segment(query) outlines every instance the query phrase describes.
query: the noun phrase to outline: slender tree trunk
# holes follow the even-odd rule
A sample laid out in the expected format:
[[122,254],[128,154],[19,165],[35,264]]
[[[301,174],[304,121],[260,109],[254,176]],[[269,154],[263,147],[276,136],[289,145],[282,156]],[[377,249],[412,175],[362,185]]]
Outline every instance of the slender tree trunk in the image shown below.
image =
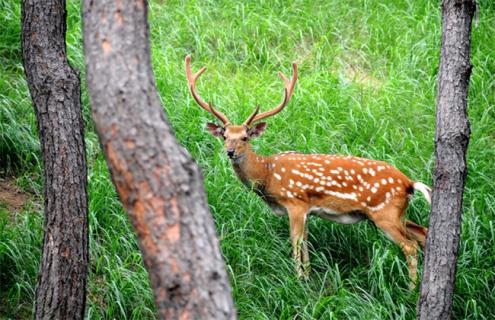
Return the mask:
[[66,19],[65,1],[59,0],[46,1],[24,0],[22,4],[22,48],[24,68],[37,119],[44,167],[44,200],[45,210],[43,251],[36,292],[35,319],[80,319],[84,318],[88,259],[87,194],[86,166],[83,121],[80,99],[80,84],[78,72],[68,64],[65,45]]
[[450,319],[452,306],[461,223],[462,201],[465,179],[467,174],[466,155],[470,132],[467,114],[467,97],[469,80],[471,71],[470,56],[470,42],[471,24],[476,4],[471,0],[443,0],[442,5],[442,45],[438,83],[438,88],[435,143],[436,159],[436,165],[433,178],[433,194],[432,205],[424,266],[424,272],[418,309],[418,319]]
[[228,278],[204,192],[201,174],[189,154],[177,142],[160,103],[151,69],[149,35],[147,20],[147,1],[97,1],[85,0],[83,9],[84,39],[88,85],[94,120],[113,180],[120,198],[138,236],[140,246],[149,276],[160,318],[165,319],[229,319],[236,318]]

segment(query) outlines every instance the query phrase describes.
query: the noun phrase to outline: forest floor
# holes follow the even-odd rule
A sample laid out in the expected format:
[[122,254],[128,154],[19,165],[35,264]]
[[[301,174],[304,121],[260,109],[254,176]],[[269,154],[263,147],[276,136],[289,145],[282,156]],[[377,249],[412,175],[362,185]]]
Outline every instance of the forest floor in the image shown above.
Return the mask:
[[30,200],[30,195],[17,186],[15,182],[15,178],[12,177],[8,177],[3,179],[0,178],[0,206],[3,206],[8,212],[12,213],[21,211],[26,204]]

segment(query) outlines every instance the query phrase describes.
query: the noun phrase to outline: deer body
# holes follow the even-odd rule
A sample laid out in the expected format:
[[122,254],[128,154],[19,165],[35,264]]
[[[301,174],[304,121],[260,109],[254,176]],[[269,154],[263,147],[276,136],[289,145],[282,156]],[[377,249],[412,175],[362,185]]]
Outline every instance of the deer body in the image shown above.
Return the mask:
[[407,260],[411,282],[411,287],[415,286],[417,269],[417,245],[424,247],[427,229],[409,220],[404,219],[404,213],[415,190],[419,190],[430,203],[431,191],[426,185],[411,180],[396,168],[384,162],[349,156],[317,154],[284,153],[266,157],[257,154],[250,149],[249,141],[261,135],[266,127],[266,123],[262,122],[252,125],[256,122],[279,112],[285,107],[292,94],[297,77],[297,67],[293,64],[293,77],[290,82],[284,75],[280,74],[285,83],[284,99],[275,109],[259,114],[259,106],[242,125],[232,125],[226,116],[202,100],[196,91],[195,81],[206,68],[201,69],[194,75],[190,69],[190,57],[186,56],[186,72],[191,93],[198,104],[223,122],[223,127],[209,122],[207,128],[215,136],[225,138],[224,146],[238,178],[249,188],[256,192],[270,207],[278,215],[288,214],[294,256],[298,275],[306,277],[309,271],[309,258],[306,223],[308,215],[313,214],[325,219],[344,224],[352,224],[366,219],[370,220],[392,240],[400,246]]
[[334,155],[285,153],[268,157],[259,156],[252,152],[241,163],[233,163],[234,169],[240,180],[249,188],[255,191],[273,210],[278,215],[288,214],[287,208],[294,205],[307,207],[305,214],[313,214],[332,221],[345,224],[351,224],[367,219],[376,219],[381,211],[388,206],[398,208],[407,207],[407,201],[414,191],[414,183],[397,169],[384,162],[371,160],[355,157]]

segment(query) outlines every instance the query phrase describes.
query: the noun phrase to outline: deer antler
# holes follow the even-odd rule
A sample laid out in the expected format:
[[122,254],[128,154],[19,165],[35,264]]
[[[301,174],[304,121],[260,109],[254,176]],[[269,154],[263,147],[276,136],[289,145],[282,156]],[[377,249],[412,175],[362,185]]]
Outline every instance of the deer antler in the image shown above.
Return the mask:
[[251,115],[248,119],[244,124],[248,126],[252,123],[276,114],[280,112],[288,103],[290,99],[294,89],[297,78],[297,64],[293,62],[292,66],[293,70],[293,76],[290,82],[287,77],[281,72],[277,73],[283,81],[285,86],[284,91],[284,97],[281,103],[275,108],[257,115],[256,116],[257,111]]
[[260,108],[260,105],[257,105],[254,111],[243,124],[245,126],[249,126],[252,122],[255,117],[258,113]]
[[201,107],[216,117],[223,122],[224,126],[226,126],[231,123],[226,116],[221,112],[215,109],[212,105],[207,103],[203,100],[201,98],[197,92],[196,87],[196,81],[206,69],[206,67],[203,67],[198,71],[194,74],[192,73],[190,64],[191,56],[187,55],[185,59],[185,63],[186,75],[188,82],[190,91],[193,97],[200,107]]

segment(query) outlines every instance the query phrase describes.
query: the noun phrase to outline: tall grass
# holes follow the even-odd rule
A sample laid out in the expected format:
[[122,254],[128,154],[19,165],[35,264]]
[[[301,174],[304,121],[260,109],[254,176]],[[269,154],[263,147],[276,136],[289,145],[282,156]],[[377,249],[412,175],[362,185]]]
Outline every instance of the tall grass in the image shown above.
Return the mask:
[[[287,218],[275,217],[264,204],[237,181],[222,149],[222,143],[206,133],[205,124],[212,117],[195,105],[188,94],[183,68],[184,55],[192,53],[193,69],[207,64],[208,69],[199,83],[200,93],[236,122],[242,121],[258,103],[265,110],[277,104],[282,94],[282,85],[276,74],[279,69],[290,75],[290,61],[299,62],[300,78],[291,102],[283,112],[270,119],[266,134],[252,145],[263,155],[289,150],[308,152],[351,154],[390,162],[413,179],[430,183],[433,164],[436,80],[441,34],[439,3],[435,1],[378,1],[364,0],[342,1],[269,1],[259,0],[241,3],[230,1],[181,1],[153,2],[149,9],[153,65],[157,86],[167,114],[179,140],[195,158],[202,169],[209,201],[232,283],[236,306],[241,319],[414,319],[418,292],[407,292],[407,269],[402,252],[369,222],[347,227],[313,217],[309,220],[312,273],[309,281],[299,281],[294,274],[291,258]],[[479,1],[478,26],[473,28],[472,58],[473,70],[469,94],[469,111],[472,133],[468,154],[469,175],[466,186],[461,245],[454,303],[454,319],[489,319],[494,317],[495,292],[495,192],[493,160],[495,156],[495,110],[494,85],[495,9],[490,1]],[[156,317],[152,296],[135,237],[113,189],[89,116],[87,93],[83,90],[83,100],[87,131],[90,209],[90,273],[88,319],[150,319]],[[39,175],[39,166],[28,159],[38,157],[35,122],[22,73],[19,50],[19,4],[11,0],[2,2],[2,25],[9,27],[10,33],[1,35],[2,67],[9,71],[1,76],[1,112],[8,110],[11,121],[0,124],[0,148],[7,148],[4,140],[11,139],[13,148],[8,154],[21,169],[19,181],[39,192],[40,182],[29,184],[32,174]],[[3,307],[0,316],[13,317],[27,315],[32,302],[41,241],[41,212],[25,211],[12,220],[3,208],[0,218],[0,273]],[[70,61],[83,70],[79,4],[71,0],[68,5],[68,48]],[[429,206],[418,196],[409,207],[408,214],[415,221],[427,225]]]

